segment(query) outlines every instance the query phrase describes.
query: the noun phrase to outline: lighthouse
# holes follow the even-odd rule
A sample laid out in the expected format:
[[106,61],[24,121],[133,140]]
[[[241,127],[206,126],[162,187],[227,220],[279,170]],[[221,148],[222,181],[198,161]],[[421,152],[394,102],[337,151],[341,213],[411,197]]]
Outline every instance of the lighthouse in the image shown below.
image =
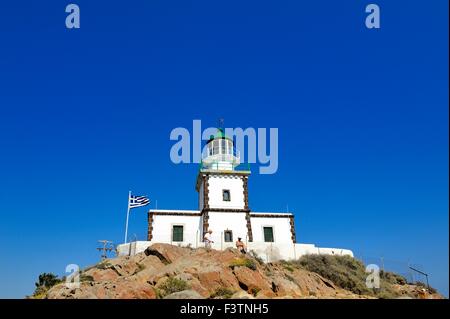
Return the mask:
[[146,240],[139,241],[118,245],[117,250],[119,255],[132,255],[143,251],[154,243],[165,243],[180,246],[196,248],[205,247],[204,236],[207,231],[212,230],[212,249],[223,250],[236,247],[235,242],[239,237],[246,245],[248,250],[252,251],[267,262],[283,259],[285,260],[294,259],[306,254],[318,254],[353,255],[352,251],[346,249],[317,247],[313,244],[298,243],[296,231],[294,214],[290,212],[256,212],[251,210],[249,203],[249,178],[251,173],[249,166],[241,162],[241,158],[233,143],[233,139],[225,134],[224,128],[218,128],[216,133],[209,138],[202,153],[200,166],[197,173],[195,187],[198,194],[198,206],[196,210],[167,209],[149,209],[148,214],[148,230]]

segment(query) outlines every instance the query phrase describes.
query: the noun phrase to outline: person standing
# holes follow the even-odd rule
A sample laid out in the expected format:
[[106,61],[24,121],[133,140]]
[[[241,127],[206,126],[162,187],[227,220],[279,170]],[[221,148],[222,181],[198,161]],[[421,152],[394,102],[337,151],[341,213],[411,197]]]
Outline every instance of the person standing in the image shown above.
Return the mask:
[[215,242],[212,239],[212,231],[213,230],[209,229],[204,236],[204,240],[206,249],[209,250],[211,249],[211,244]]

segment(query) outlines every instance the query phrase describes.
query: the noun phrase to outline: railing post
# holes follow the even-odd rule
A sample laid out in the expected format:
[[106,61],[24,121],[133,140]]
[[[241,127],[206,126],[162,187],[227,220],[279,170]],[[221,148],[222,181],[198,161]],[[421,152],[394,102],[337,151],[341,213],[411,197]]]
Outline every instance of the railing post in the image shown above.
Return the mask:
[[198,248],[199,233],[199,230],[197,230],[196,233],[196,247],[194,248]]
[[272,261],[273,253],[273,242],[271,242],[270,245],[270,258]]

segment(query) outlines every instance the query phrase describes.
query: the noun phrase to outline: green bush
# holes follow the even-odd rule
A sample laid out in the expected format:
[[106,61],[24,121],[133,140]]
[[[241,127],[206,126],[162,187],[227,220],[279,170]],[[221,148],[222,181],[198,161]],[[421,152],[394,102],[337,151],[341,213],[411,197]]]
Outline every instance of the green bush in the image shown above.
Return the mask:
[[96,265],[96,268],[102,270],[104,270],[111,267],[112,265],[112,264],[106,261],[104,261]]
[[166,281],[159,286],[159,291],[160,297],[164,297],[173,293],[182,291],[190,288],[187,282],[181,279],[178,279],[173,277],[169,277]]
[[252,259],[246,258],[237,258],[230,263],[229,267],[233,268],[236,267],[244,266],[252,270],[256,270],[257,269],[257,265],[256,264]]
[[407,281],[406,278],[398,274],[392,273],[394,272],[385,271],[381,270],[380,273],[380,278],[384,279],[385,280],[391,284],[407,285]]
[[380,290],[377,294],[376,296],[381,299],[394,299],[398,297],[398,294],[391,292],[393,291],[387,290]]
[[217,288],[214,293],[210,295],[210,298],[214,298],[229,299],[233,295],[233,291],[227,288],[221,287],[219,288]]
[[45,296],[48,290],[47,288],[41,287],[37,287],[34,292],[32,296],[33,299],[43,299]]
[[330,280],[338,286],[357,294],[366,294],[368,295],[372,293],[370,289],[366,287],[365,282],[366,275],[364,264],[360,261],[348,256],[318,255],[304,255],[296,263],[302,268],[317,273],[323,277]]
[[95,281],[93,277],[94,276],[88,275],[81,273],[80,276],[80,282],[91,282]]
[[261,289],[256,287],[252,288],[251,291],[252,295],[256,297],[256,296]]
[[294,269],[293,264],[287,261],[283,260],[281,260],[281,263],[285,269],[291,272],[294,272]]
[[34,299],[35,298],[42,298],[49,289],[54,286],[62,282],[62,279],[58,278],[58,276],[52,273],[43,273],[39,275],[38,280],[35,284],[35,290],[33,294]]
[[394,298],[400,295],[392,286],[393,283],[399,283],[406,282],[402,276],[393,273],[387,272],[380,273],[380,288],[376,289],[371,289],[366,286],[366,279],[368,275],[365,270],[365,266],[361,261],[349,256],[323,255],[305,255],[293,263],[306,270],[314,272],[331,281],[339,287],[360,295],[370,295],[382,298]]

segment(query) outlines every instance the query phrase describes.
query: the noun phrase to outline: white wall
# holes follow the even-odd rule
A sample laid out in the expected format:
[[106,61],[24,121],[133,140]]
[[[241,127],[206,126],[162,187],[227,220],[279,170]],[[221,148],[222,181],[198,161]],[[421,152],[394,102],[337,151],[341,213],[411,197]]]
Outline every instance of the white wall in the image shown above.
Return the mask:
[[[194,216],[154,215],[153,218],[153,230],[152,232],[153,236],[152,241],[154,242],[167,243],[176,245],[180,244],[184,246],[190,244],[194,247],[197,243],[201,237],[201,216]],[[183,242],[172,242],[172,225],[180,225],[184,227]]]
[[[353,257],[353,254],[351,250],[336,248],[321,248],[311,244],[286,244],[264,243],[247,243],[248,250],[252,250],[258,254],[258,256],[266,262],[273,262],[279,260],[288,260],[297,259],[306,254],[320,254],[324,255],[328,254],[341,255],[348,255]],[[133,255],[144,251],[148,247],[157,242],[158,241],[139,241],[131,243],[118,245],[117,252],[119,256]],[[220,242],[215,242],[212,246],[213,249],[219,250],[223,250],[229,247],[234,247],[234,243],[221,244]],[[204,247],[203,243],[199,241],[198,246],[192,245],[192,247]]]
[[[242,179],[240,176],[226,175],[210,175],[208,180],[209,186],[209,206],[212,208],[223,208],[244,209],[245,204],[244,199],[244,188]],[[225,189],[230,190],[230,201],[223,201],[223,190]]]
[[251,220],[253,239],[254,242],[264,242],[264,238],[263,227],[273,227],[274,241],[276,243],[283,243],[292,244],[291,232],[291,228],[290,221],[288,217],[284,218],[256,217],[251,216]]
[[[224,248],[228,244],[224,242],[223,233],[226,230],[232,230],[233,236],[233,242],[235,242],[239,236],[244,242],[247,236],[247,226],[245,216],[247,215],[243,212],[232,212],[228,213],[222,212],[208,212],[209,218],[209,227],[213,232],[212,236],[215,243],[224,245]],[[230,246],[234,247],[234,243]]]

